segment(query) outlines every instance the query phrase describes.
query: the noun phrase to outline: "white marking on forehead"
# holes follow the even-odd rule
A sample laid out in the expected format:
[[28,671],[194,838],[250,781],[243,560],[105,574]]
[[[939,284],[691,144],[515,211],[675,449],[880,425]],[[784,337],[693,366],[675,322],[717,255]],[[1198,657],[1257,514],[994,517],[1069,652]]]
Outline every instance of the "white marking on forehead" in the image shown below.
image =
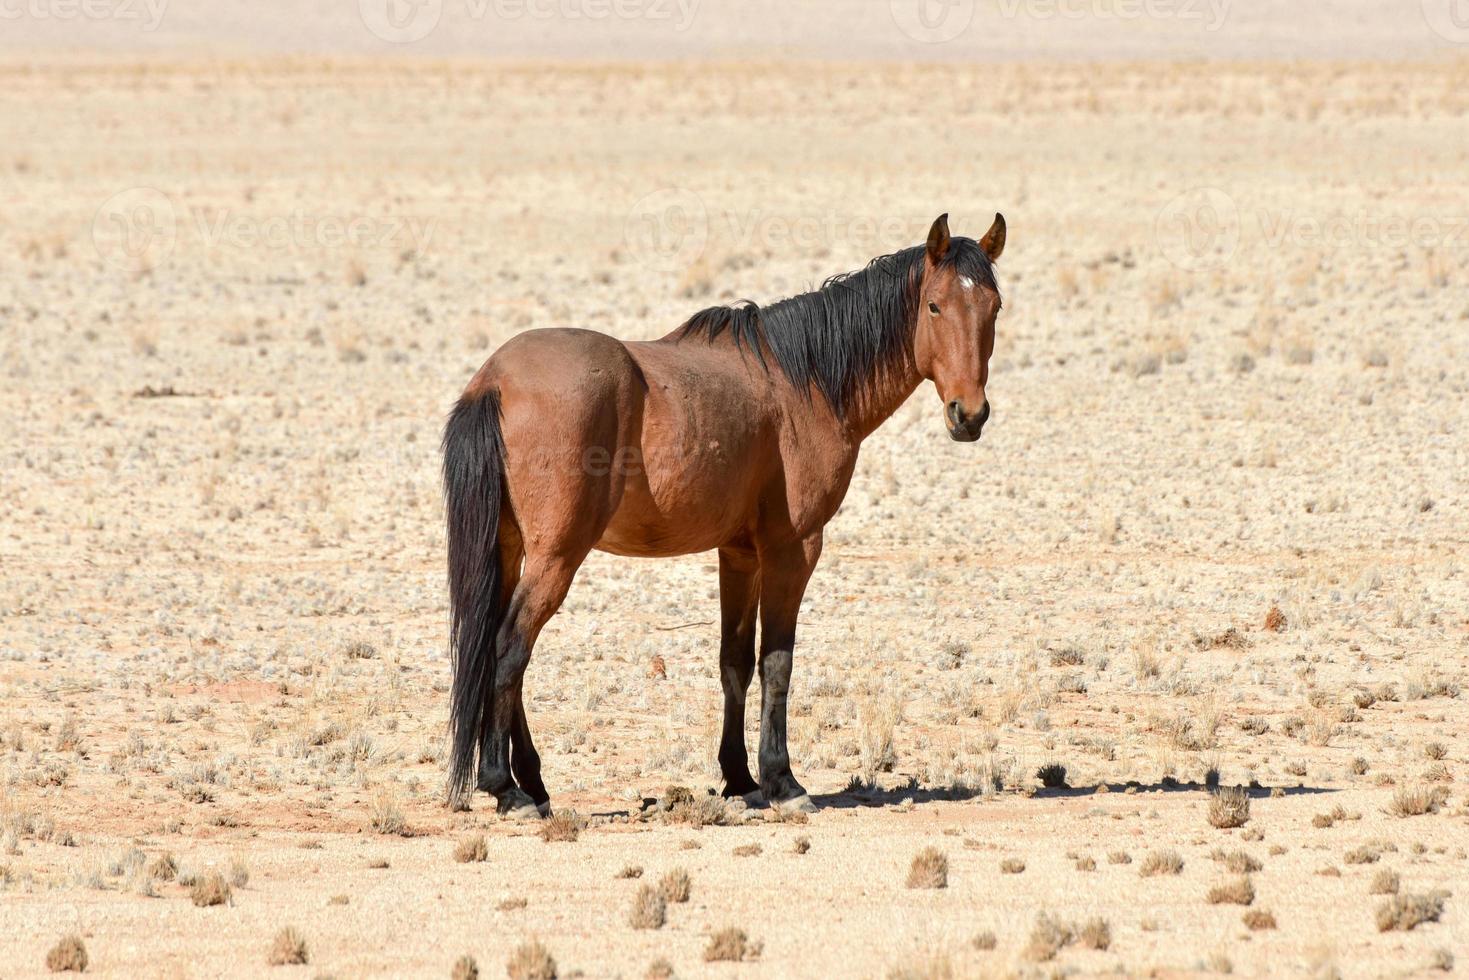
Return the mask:
[[975,284],[973,280],[965,276],[960,276],[960,282],[965,289],[973,289]]

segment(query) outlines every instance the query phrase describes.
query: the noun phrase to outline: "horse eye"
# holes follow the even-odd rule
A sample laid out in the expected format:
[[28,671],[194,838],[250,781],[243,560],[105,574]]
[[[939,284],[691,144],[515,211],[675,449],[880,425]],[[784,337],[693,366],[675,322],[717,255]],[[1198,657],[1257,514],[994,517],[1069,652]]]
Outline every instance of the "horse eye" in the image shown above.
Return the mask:
[[928,306],[930,313],[934,315],[939,315],[940,311],[936,303],[930,302]]

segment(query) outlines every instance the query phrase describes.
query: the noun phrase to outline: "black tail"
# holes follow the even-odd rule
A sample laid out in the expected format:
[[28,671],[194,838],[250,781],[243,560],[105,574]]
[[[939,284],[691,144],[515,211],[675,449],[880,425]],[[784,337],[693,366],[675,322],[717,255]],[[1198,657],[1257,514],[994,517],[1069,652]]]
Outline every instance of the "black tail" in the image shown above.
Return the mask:
[[450,722],[453,743],[448,787],[451,800],[460,801],[473,789],[478,742],[492,720],[492,691],[497,662],[496,637],[504,612],[501,599],[502,576],[498,532],[505,476],[498,392],[463,396],[455,406],[446,424],[443,441],[449,582],[452,613],[450,651],[453,667]]

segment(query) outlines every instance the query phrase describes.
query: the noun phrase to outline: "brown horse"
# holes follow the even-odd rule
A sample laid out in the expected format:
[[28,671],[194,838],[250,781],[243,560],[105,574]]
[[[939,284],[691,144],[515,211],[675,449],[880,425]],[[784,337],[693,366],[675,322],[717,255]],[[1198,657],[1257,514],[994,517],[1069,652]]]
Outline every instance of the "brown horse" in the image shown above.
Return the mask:
[[[443,442],[452,618],[451,799],[466,801],[478,753],[477,787],[496,796],[499,812],[527,818],[551,811],[522,701],[522,680],[538,635],[565,598],[577,570],[592,549],[628,556],[665,557],[718,549],[721,612],[720,674],[725,698],[720,761],[727,797],[760,791],[773,806],[814,808],[790,770],[785,716],[798,609],[822,548],[823,529],[844,499],[862,443],[925,379],[936,383],[952,439],[977,441],[990,412],[985,390],[1000,298],[991,263],[1003,252],[1007,230],[1000,214],[981,241],[950,236],[946,214],[934,222],[926,244],[873,260],[865,269],[828,280],[820,290],[760,308],[753,305],[705,309],[658,342],[625,342],[578,328],[532,330],[508,340],[476,373],[447,421]],[[744,736],[745,700],[757,662],[761,679],[759,784],[750,775]]]

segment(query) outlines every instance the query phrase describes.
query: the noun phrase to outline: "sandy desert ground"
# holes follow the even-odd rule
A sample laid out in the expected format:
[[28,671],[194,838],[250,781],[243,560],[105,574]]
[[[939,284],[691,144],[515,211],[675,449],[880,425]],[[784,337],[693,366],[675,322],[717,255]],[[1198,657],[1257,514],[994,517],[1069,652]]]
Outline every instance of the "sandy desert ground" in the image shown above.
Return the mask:
[[[604,64],[267,54],[190,57],[68,51],[0,58],[0,366],[0,975],[37,976],[62,937],[80,937],[93,974],[109,976],[449,976],[464,955],[497,977],[526,944],[541,943],[562,976],[1020,976],[1064,974],[1418,976],[1469,963],[1469,579],[1469,59],[1429,45],[1413,60],[906,64],[769,60]],[[519,330],[569,324],[651,339],[711,302],[783,297],[919,239],[938,211],[975,236],[998,209],[1010,220],[989,429],[977,447],[950,443],[928,387],[870,441],[803,608],[792,709],[793,764],[824,808],[805,822],[714,804],[719,714],[712,556],[645,563],[594,555],[538,647],[526,691],[563,835],[445,806],[446,608],[437,444],[444,414],[478,363]],[[733,926],[749,936],[746,960],[706,961],[714,935]],[[657,929],[660,881],[682,869],[690,884]],[[285,928],[304,940],[306,964],[268,965]]]

